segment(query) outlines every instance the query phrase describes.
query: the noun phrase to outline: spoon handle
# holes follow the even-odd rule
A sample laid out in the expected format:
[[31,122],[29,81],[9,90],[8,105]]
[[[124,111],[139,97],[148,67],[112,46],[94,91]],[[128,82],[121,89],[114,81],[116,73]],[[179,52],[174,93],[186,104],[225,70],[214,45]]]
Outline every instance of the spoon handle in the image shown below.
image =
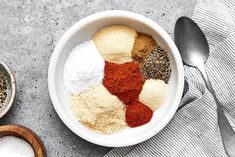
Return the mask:
[[208,89],[214,98],[215,102],[216,102],[217,108],[218,122],[220,130],[223,143],[224,147],[226,152],[229,157],[235,157],[235,134],[233,130],[226,117],[225,116],[224,112],[221,107],[219,102],[212,87],[211,83],[206,72],[204,65],[203,66],[199,66],[198,68],[200,71],[202,75]]

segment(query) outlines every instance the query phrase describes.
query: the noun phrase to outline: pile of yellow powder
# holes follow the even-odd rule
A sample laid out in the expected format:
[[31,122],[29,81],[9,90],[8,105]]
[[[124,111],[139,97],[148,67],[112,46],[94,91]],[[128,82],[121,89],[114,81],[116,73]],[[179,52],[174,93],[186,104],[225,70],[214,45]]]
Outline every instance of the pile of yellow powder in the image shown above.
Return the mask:
[[115,25],[111,26],[105,27],[100,30],[94,35],[93,40],[97,48],[106,61],[108,61],[119,64],[128,62],[132,61],[132,51],[137,33],[135,30],[129,27],[122,25]]
[[125,108],[123,103],[115,96],[111,95],[108,91],[104,86],[100,84],[89,88],[86,90],[80,93],[71,95],[70,98],[71,103],[73,111],[74,111],[75,115],[81,123],[83,123],[85,126],[98,133],[105,134],[109,134],[120,131],[121,130],[125,127],[126,127],[125,116]]
[[162,80],[161,80],[150,79],[145,81],[143,88],[139,96],[139,101],[143,103],[153,110],[154,111],[158,109],[165,99],[167,95],[168,91],[168,84],[167,84]]

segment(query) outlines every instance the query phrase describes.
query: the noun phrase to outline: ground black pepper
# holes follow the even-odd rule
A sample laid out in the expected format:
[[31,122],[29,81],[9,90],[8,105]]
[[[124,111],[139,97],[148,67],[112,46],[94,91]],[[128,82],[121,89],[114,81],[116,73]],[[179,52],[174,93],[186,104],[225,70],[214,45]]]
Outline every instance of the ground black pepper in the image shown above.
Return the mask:
[[169,59],[167,53],[167,51],[160,47],[158,47],[148,55],[144,60],[140,66],[141,71],[145,79],[158,79],[162,80],[166,83],[168,83],[170,76],[171,72]]
[[6,90],[7,90],[6,82],[4,77],[2,73],[0,71],[0,109],[2,107],[6,99],[7,94]]

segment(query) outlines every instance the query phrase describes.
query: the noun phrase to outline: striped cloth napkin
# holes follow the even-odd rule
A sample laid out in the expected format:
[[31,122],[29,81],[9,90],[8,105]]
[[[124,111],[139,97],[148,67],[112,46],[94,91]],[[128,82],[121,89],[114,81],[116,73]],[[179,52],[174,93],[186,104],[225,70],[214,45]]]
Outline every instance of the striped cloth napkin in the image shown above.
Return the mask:
[[[226,155],[223,147],[220,133],[217,122],[217,118],[216,105],[213,98],[206,88],[201,76],[197,69],[185,66],[185,79],[187,83],[187,91],[182,100],[180,106],[181,106],[171,121],[159,134],[144,142],[134,146],[113,149],[105,155],[105,157],[122,156],[132,157],[141,156],[147,156],[151,157],[155,156],[162,157],[181,157],[185,156],[200,157],[225,157]],[[200,26],[207,38],[210,46],[210,55],[208,60],[206,63],[206,67],[214,90],[231,125],[235,130],[235,0],[198,0],[194,9],[193,18]]]

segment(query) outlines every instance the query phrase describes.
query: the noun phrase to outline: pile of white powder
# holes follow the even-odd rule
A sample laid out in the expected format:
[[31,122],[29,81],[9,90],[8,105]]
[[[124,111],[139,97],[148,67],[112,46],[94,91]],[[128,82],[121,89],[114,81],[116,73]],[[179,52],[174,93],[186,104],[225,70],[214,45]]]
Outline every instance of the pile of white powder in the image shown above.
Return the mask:
[[104,75],[104,67],[105,63],[103,58],[102,57],[99,53],[93,41],[85,41],[73,49],[68,58],[65,64],[63,76],[64,76],[64,82],[67,89],[70,93],[78,93],[91,86],[102,83],[102,82]]
[[34,151],[33,150],[31,146],[25,141],[19,138],[12,136],[5,136],[0,138],[0,157],[35,157]]
[[156,111],[158,109],[165,99],[167,95],[168,91],[168,84],[167,84],[162,80],[161,80],[150,79],[145,81],[143,88],[139,96],[139,101],[143,103],[153,110],[154,111]]

